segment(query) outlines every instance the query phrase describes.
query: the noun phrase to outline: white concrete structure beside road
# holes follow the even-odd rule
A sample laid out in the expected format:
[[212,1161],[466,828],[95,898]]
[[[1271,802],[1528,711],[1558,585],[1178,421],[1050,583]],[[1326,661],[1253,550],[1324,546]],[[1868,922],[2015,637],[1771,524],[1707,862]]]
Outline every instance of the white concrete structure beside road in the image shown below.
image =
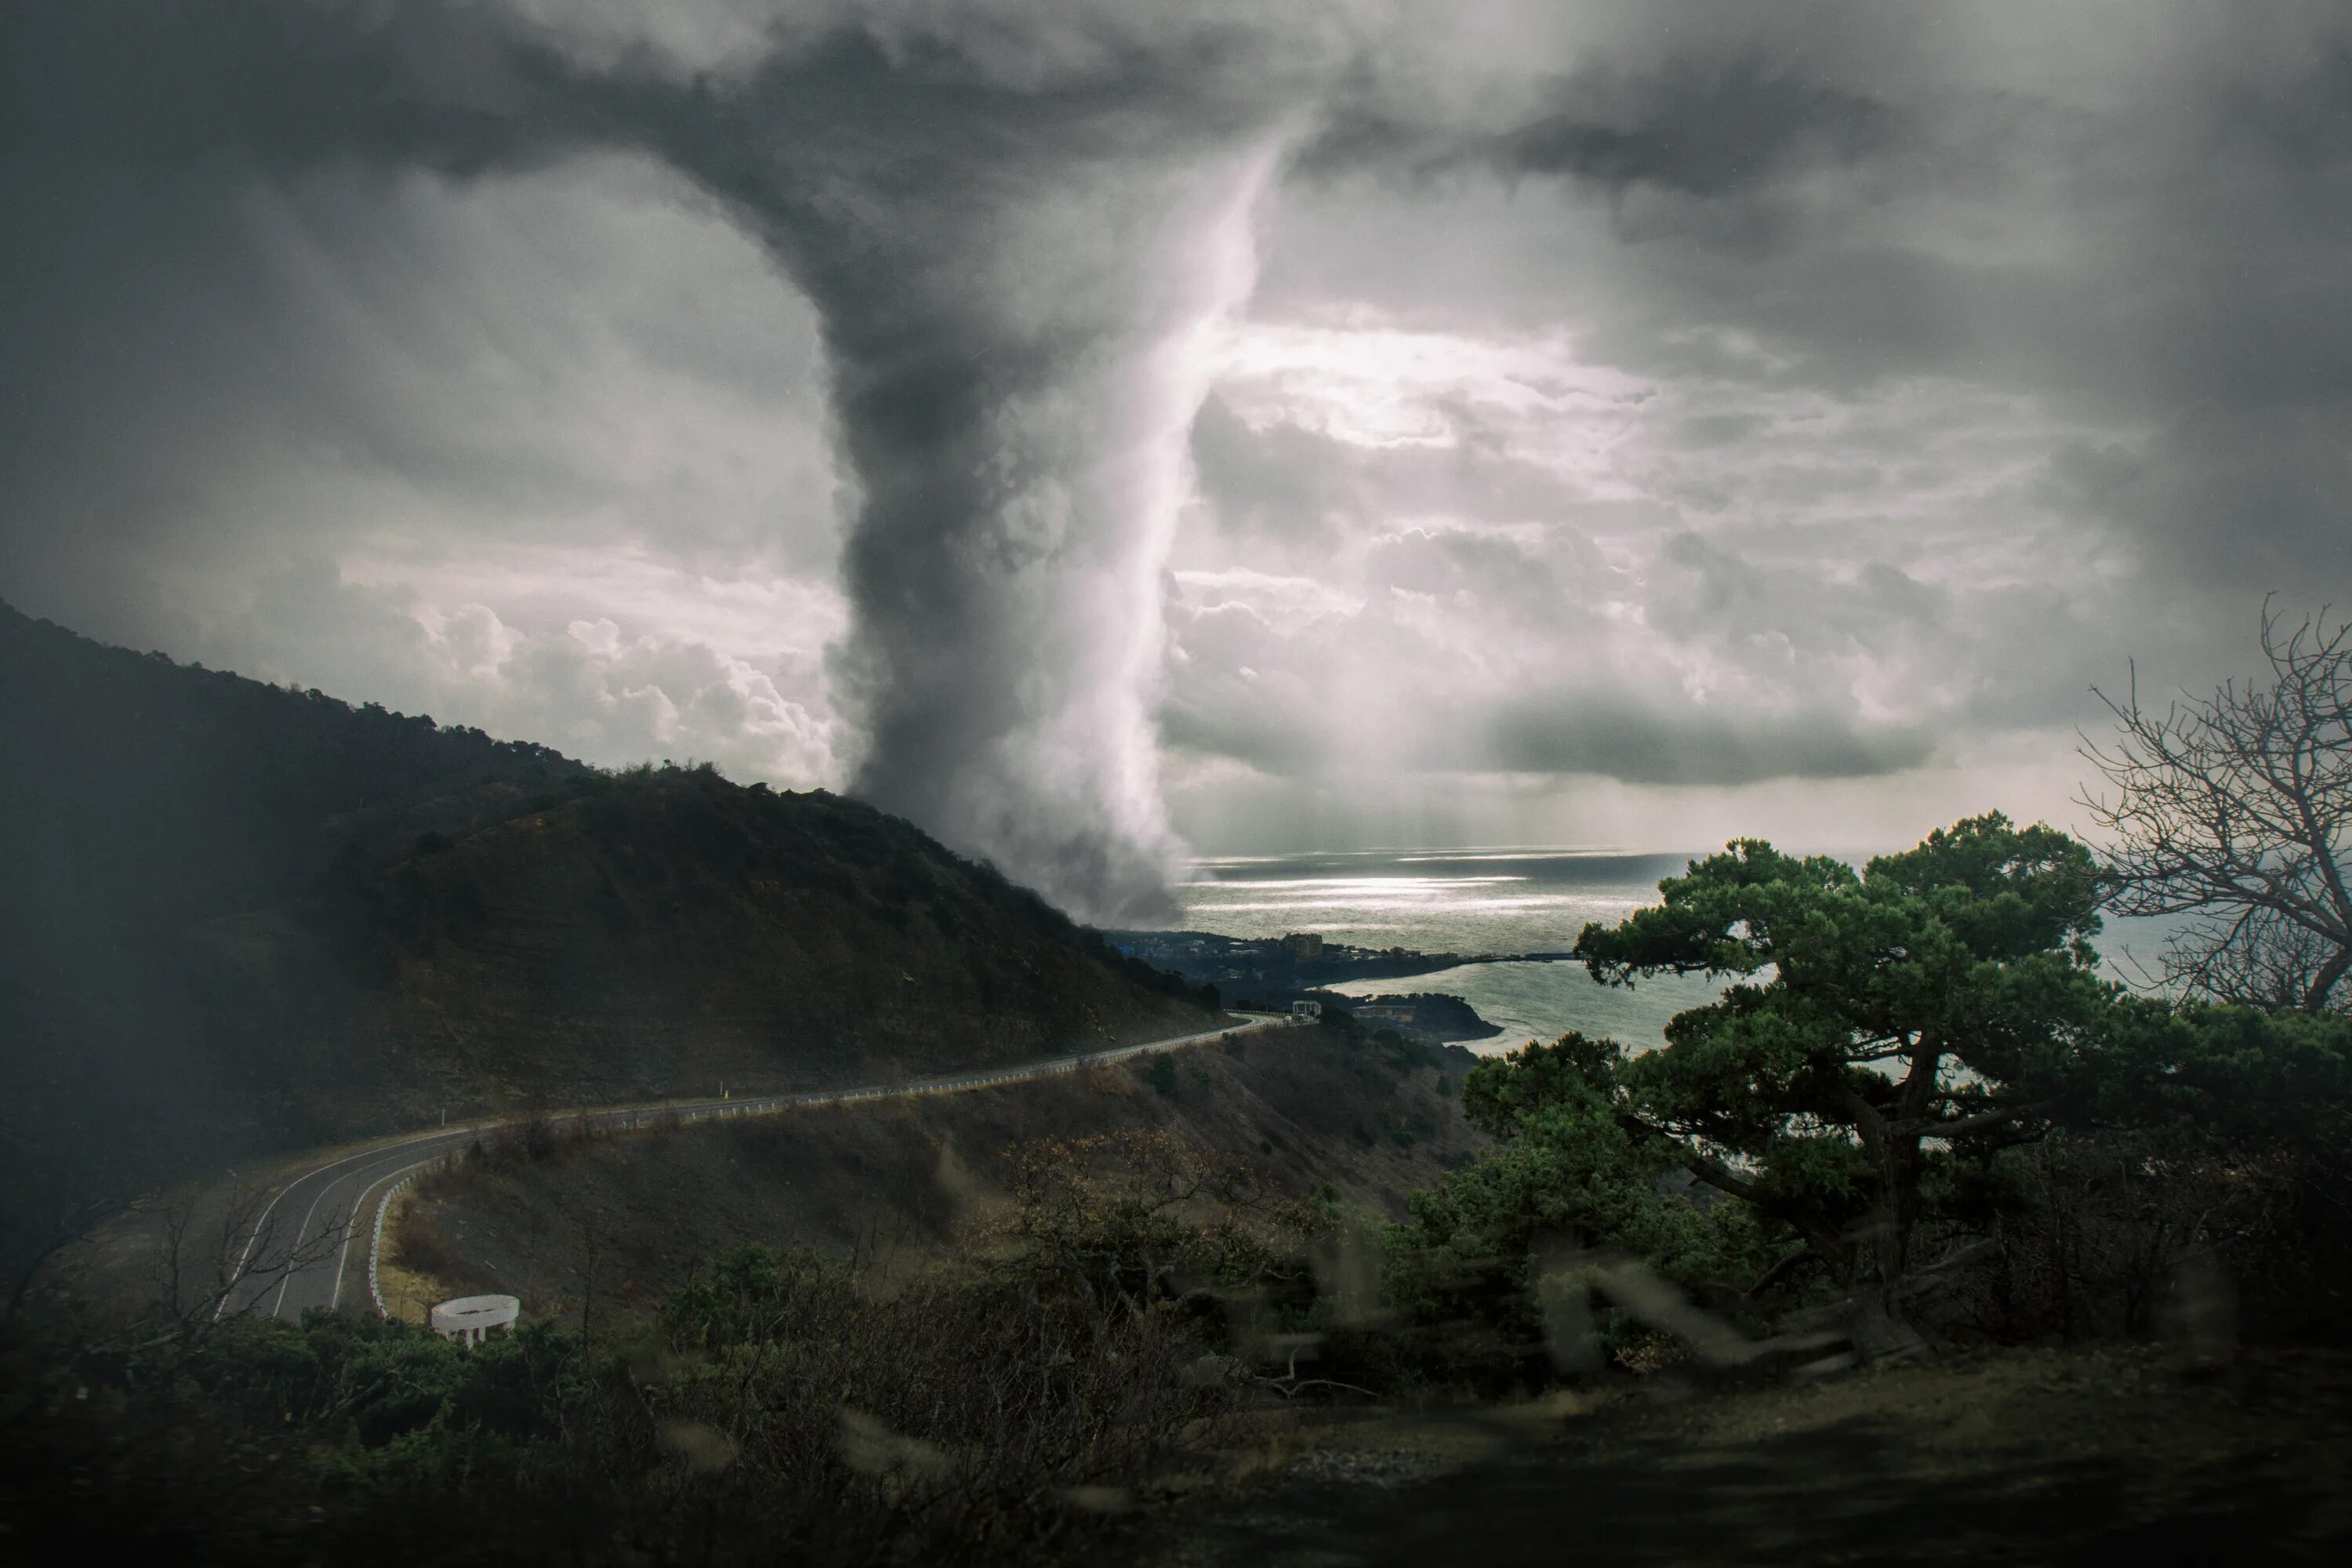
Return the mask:
[[509,1295],[490,1294],[459,1298],[436,1305],[430,1310],[430,1327],[443,1338],[467,1343],[480,1343],[491,1328],[512,1328],[520,1315],[520,1299]]

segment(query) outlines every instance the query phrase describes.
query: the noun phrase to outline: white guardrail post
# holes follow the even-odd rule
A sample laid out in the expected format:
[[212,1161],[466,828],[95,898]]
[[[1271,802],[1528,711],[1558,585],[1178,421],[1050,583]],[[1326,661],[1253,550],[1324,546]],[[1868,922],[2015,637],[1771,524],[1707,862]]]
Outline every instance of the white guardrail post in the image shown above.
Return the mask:
[[414,1180],[414,1175],[404,1177],[386,1190],[377,1208],[369,1256],[368,1274],[370,1292],[381,1316],[388,1319],[391,1315],[381,1292],[379,1278],[379,1262],[388,1206],[394,1196]]

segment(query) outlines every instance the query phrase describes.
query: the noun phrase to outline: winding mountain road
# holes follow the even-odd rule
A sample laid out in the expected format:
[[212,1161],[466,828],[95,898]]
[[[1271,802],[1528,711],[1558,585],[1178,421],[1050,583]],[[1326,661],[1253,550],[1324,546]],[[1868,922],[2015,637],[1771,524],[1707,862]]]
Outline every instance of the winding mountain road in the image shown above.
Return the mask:
[[[219,1312],[251,1311],[294,1320],[312,1307],[373,1306],[367,1279],[375,1239],[371,1204],[397,1180],[465,1147],[499,1121],[480,1121],[382,1142],[331,1158],[280,1185],[244,1237],[238,1268],[241,1283],[223,1300]],[[1287,1023],[1283,1015],[1232,1013],[1234,1023],[1192,1034],[1028,1063],[881,1085],[730,1099],[721,1098],[585,1109],[551,1114],[557,1124],[627,1129],[673,1115],[687,1121],[769,1114],[805,1106],[953,1092],[1051,1076]]]

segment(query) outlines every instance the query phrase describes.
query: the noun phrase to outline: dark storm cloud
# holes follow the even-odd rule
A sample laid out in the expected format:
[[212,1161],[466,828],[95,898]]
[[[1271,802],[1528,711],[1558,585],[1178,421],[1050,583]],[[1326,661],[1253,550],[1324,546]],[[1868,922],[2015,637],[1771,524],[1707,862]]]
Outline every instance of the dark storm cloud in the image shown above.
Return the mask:
[[[1952,712],[1957,742],[2062,713],[2135,652],[2188,678],[2238,641],[2263,592],[2339,601],[2352,585],[2352,314],[2341,303],[2352,266],[2352,12],[2313,5],[2050,7],[2030,20],[2003,6],[1814,5],[1785,11],[1664,4],[1620,10],[1576,38],[1584,58],[1536,95],[1466,100],[1423,91],[1408,58],[1364,73],[1302,165],[1301,198],[1337,214],[1443,205],[1487,226],[1486,262],[1465,268],[1457,217],[1362,227],[1342,274],[1370,298],[1414,301],[1416,274],[1442,266],[1505,321],[1577,320],[1580,354],[1757,408],[1816,397],[1850,407],[1949,387],[1961,430],[1960,392],[2007,397],[2013,419],[2044,430],[2039,483],[1986,509],[1971,526],[1988,562],[2063,541],[2043,580],[1965,603],[1966,622],[2007,622],[2011,599],[2063,584],[2078,591],[2059,658],[2019,660],[1982,648],[1988,682]],[[1904,455],[1822,441],[1822,498],[1882,485],[1897,504]],[[1684,422],[1679,441],[1691,453],[1774,450],[1754,413],[1710,411]],[[1795,520],[1813,498],[1759,477],[1734,489],[1685,483],[1672,494]],[[1597,207],[1617,248],[1561,247]],[[1506,206],[1480,194],[1477,170],[1513,197]],[[1877,637],[1866,626],[1832,623],[1823,634]],[[1307,272],[1278,267],[1276,289]],[[1883,752],[1843,749],[1860,766]]]
[[569,73],[553,52],[496,28],[484,7],[427,0],[378,5],[361,0],[208,5],[199,0],[77,0],[77,4],[11,5],[0,18],[0,156],[28,153],[163,167],[194,167],[231,153],[284,168],[341,156],[476,172],[526,153],[543,154],[584,129],[566,109]]
[[1295,168],[1308,182],[1367,174],[1421,186],[1483,174],[1507,183],[1560,181],[1605,196],[1620,234],[1635,241],[1674,238],[1704,251],[1751,256],[1790,244],[1798,217],[1788,211],[1786,189],[1824,170],[1847,174],[1884,157],[1904,134],[1904,116],[1867,88],[1820,79],[1804,52],[1754,40],[1708,41],[1704,23],[1689,52],[1664,48],[1637,65],[1603,57],[1545,81],[1506,123],[1464,123],[1459,105],[1401,107],[1391,83],[1360,76],[1355,95],[1339,99],[1324,128],[1302,151]]
[[[557,58],[483,28],[479,13],[444,5],[89,3],[0,8],[0,339],[12,394],[0,407],[0,569],[14,594],[32,585],[83,630],[187,647],[194,624],[167,588],[126,570],[130,553],[190,543],[206,484],[238,458],[257,467],[327,447],[506,499],[578,486],[569,469],[459,425],[444,399],[370,395],[404,349],[420,360],[465,330],[415,294],[446,279],[391,268],[417,259],[381,205],[327,190],[315,216],[347,258],[381,261],[367,311],[406,318],[395,330],[358,311],[303,309],[293,247],[305,225],[290,184],[310,170],[336,170],[347,191],[413,167],[462,174],[549,156],[580,142],[544,89],[564,85]],[[252,519],[254,532],[279,532],[298,571],[333,574],[306,549],[301,525]]]
[[2304,172],[2324,172],[2352,157],[2352,36],[2339,16],[2332,32],[2323,26],[2275,76],[2267,80],[2257,75],[2231,75],[2218,93],[2221,122],[2252,144],[2259,158],[2274,159]]
[[[1093,913],[1148,910],[1171,853],[1153,771],[1162,568],[1189,459],[1224,554],[1192,564],[1268,582],[1262,620],[1211,605],[1189,620],[1160,736],[1287,776],[1411,763],[1677,782],[1875,776],[2021,725],[2065,724],[2084,686],[2159,643],[2200,658],[2267,588],[2340,601],[2351,588],[2352,16],[2325,7],[1843,5],[1353,6],[1351,13],[994,1],[953,8],[811,0],[691,58],[656,37],[697,8],[442,1],[167,5],[100,1],[0,8],[1,571],[121,595],[127,543],[186,545],[192,495],[222,471],[341,461],[514,512],[593,514],[599,476],[514,438],[508,416],[562,381],[562,331],[513,342],[464,316],[465,267],[422,262],[402,189],[612,164],[695,192],[790,277],[821,318],[841,468],[857,492],[840,568],[855,622],[831,673],[865,740],[858,788]],[[1433,391],[1415,430],[1291,416],[1280,382],[1253,405],[1202,394],[1195,331],[1246,286],[1249,194],[1273,167],[1270,321],[1527,341],[1638,388],[1579,401],[1533,376],[1484,406]],[[269,601],[418,642],[396,595],[344,584],[293,522],[233,491],[207,523],[287,545]],[[756,384],[778,363],[716,333],[677,352],[685,377]],[[364,278],[345,326],[289,307],[310,268]],[[476,336],[513,363],[446,395]],[[1409,699],[1460,731],[1451,750],[1393,714]],[[1377,342],[1336,382],[1381,398]],[[707,526],[688,500],[665,540],[696,542]],[[1307,134],[1295,163],[1272,155],[1295,121]],[[584,658],[566,641],[521,663]],[[731,700],[705,669],[703,709]]]
[[1600,62],[1552,82],[1532,111],[1515,125],[1481,132],[1454,124],[1415,123],[1373,100],[1340,102],[1330,121],[1299,153],[1297,171],[1309,179],[1364,170],[1426,175],[1481,166],[1503,175],[1573,177],[1614,191],[1643,184],[1710,200],[1743,195],[1818,163],[1851,164],[1884,148],[1895,132],[1896,115],[1873,96],[1814,81],[1754,53],[1724,59],[1670,58],[1648,71]]
[[996,857],[1086,914],[1153,913],[1176,848],[1160,815],[1144,693],[1158,657],[1157,575],[1179,498],[1183,434],[1201,389],[1181,339],[1247,283],[1245,205],[1268,157],[1260,145],[1322,58],[1312,26],[1273,32],[1213,7],[1165,25],[1005,8],[933,26],[887,5],[792,16],[749,69],[685,74],[640,47],[593,68],[495,7],[432,5],[213,7],[99,6],[10,13],[4,53],[15,63],[4,147],[10,161],[160,171],[202,183],[226,161],[273,172],[342,163],[473,174],[607,146],[656,156],[720,200],[779,259],[820,311],[844,452],[863,492],[843,568],[856,622],[839,674],[866,732],[857,788],[967,848]]
[[2234,409],[2207,403],[2182,410],[2153,439],[2128,447],[2075,447],[2061,453],[2053,465],[2053,482],[2087,511],[2159,547],[2177,568],[2255,595],[2278,590],[2298,599],[2313,590],[2320,600],[2352,586],[2352,408],[2329,405]]
[[1791,711],[1718,711],[1617,700],[1603,693],[1572,689],[1528,697],[1505,707],[1464,760],[1477,767],[1507,771],[1606,775],[1627,783],[1694,786],[1742,784],[1783,778],[1819,779],[1874,777],[1916,766],[1934,754],[1934,737],[1910,725],[1858,725],[1849,714],[1816,707]]
[[1213,703],[1197,700],[1189,693],[1179,695],[1161,710],[1160,733],[1169,746],[1244,762],[1264,773],[1280,776],[1313,775],[1325,763],[1320,738],[1312,725],[1299,722],[1299,715],[1265,691],[1250,691],[1234,700]]
[[1506,171],[1582,177],[1613,188],[1646,182],[1700,197],[1717,198],[1754,189],[1778,176],[1818,163],[1851,163],[1882,148],[1889,138],[1894,119],[1884,104],[1867,96],[1799,79],[1750,57],[1717,65],[1679,61],[1648,78],[1601,67],[1567,79],[1553,95],[1563,107],[1501,137],[1488,155]]
[[[1872,5],[1814,5],[1769,20],[1729,7],[1660,5],[1596,46],[1596,58],[1526,99],[1505,99],[1507,121],[1482,124],[1460,104],[1419,99],[1410,60],[1361,74],[1296,165],[1310,183],[1350,176],[1416,185],[1433,173],[1484,168],[1505,179],[1548,176],[1617,196],[1648,186],[1675,197],[1677,210],[1753,207],[1805,185],[1806,203],[1780,209],[1770,252],[1719,254],[1675,227],[1630,234],[1665,294],[1706,321],[1756,327],[1801,356],[1799,374],[1828,380],[1968,366],[2064,386],[2181,398],[2340,395],[2352,388],[2352,324],[2324,304],[2352,238],[2352,17],[2325,7],[2258,5],[2228,27],[2189,7],[2122,7],[2141,27],[2102,38],[2088,14],[2051,13],[2074,26],[2037,60],[2032,27],[1999,26],[2000,9],[1900,13]],[[2066,251],[1990,252],[1970,234],[1869,223],[1930,206],[1987,235],[2021,222],[2079,227]],[[2008,47],[2016,67],[1962,63],[1986,41]],[[2033,68],[2061,88],[2009,79]],[[1641,319],[1655,303],[1635,296],[1623,302]]]

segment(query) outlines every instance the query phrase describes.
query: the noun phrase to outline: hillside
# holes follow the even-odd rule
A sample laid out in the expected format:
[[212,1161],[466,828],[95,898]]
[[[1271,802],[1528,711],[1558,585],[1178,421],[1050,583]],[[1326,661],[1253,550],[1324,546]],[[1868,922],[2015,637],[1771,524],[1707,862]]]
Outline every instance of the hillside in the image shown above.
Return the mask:
[[486,1139],[485,1155],[430,1173],[400,1201],[388,1249],[394,1303],[404,1314],[451,1295],[490,1289],[521,1296],[533,1317],[575,1318],[592,1298],[625,1315],[677,1289],[714,1253],[751,1243],[852,1253],[897,1266],[931,1257],[1002,1205],[1013,1183],[1011,1152],[1029,1141],[1169,1130],[1202,1151],[1244,1161],[1294,1196],[1326,1188],[1369,1212],[1402,1218],[1407,1198],[1486,1142],[1461,1116],[1459,1085],[1475,1057],[1339,1027],[1271,1030],[1075,1074],[939,1097],[809,1108],[777,1116],[584,1138],[562,1133],[537,1141],[512,1128]]
[[859,802],[734,785],[706,768],[601,773],[547,749],[98,645],[0,605],[0,729],[12,742],[0,792],[10,851],[0,858],[0,1184],[18,1230],[90,1196],[119,1192],[208,1160],[541,1104],[874,1079],[1198,1027],[1203,1000],[1177,980],[1116,953],[1030,893]]

